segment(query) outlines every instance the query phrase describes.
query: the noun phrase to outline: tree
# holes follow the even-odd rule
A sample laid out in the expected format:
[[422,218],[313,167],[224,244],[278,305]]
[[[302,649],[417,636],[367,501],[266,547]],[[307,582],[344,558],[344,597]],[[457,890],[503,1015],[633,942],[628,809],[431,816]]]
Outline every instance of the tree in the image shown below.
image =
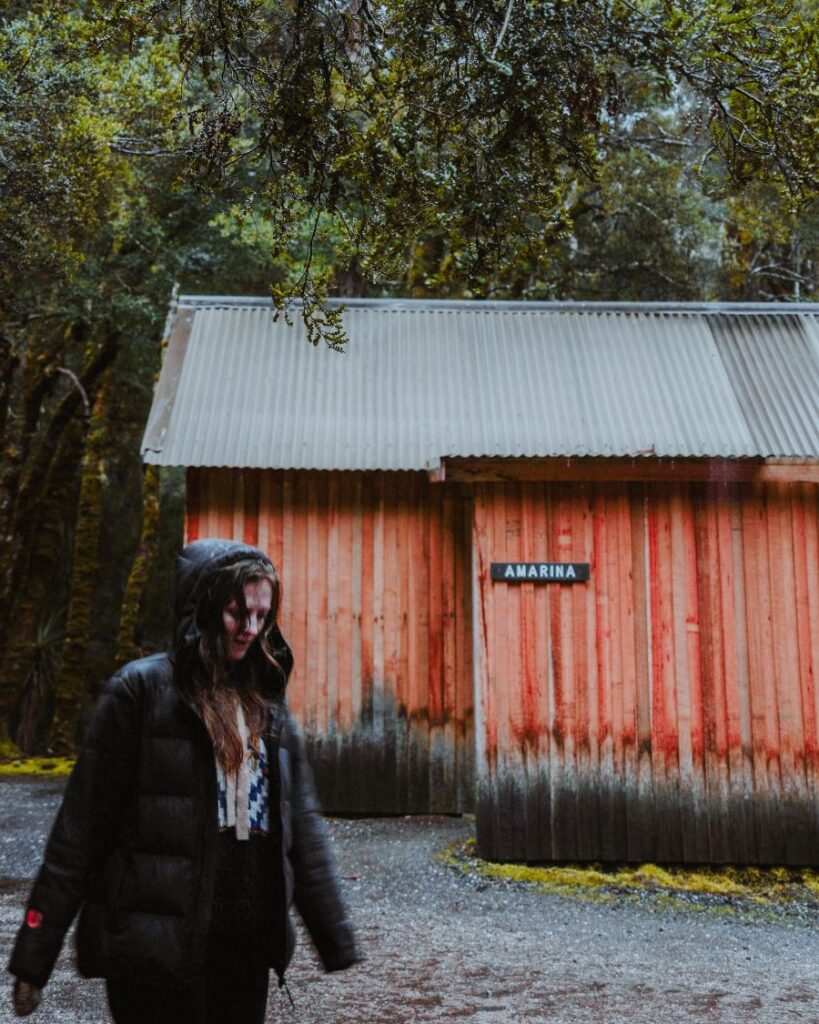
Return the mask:
[[[26,10],[10,10],[0,24],[0,188],[0,322],[4,384],[0,412],[5,456],[0,484],[0,626],[4,646],[0,704],[9,712],[37,649],[32,642],[48,622],[63,622],[69,598],[71,553],[80,470],[88,425],[100,382],[121,354],[126,323],[130,347],[156,349],[157,306],[166,302],[167,284],[149,268],[158,261],[156,223],[149,225],[150,187],[132,161],[117,152],[114,142],[128,124],[163,123],[163,101],[178,91],[178,67],[170,61],[168,41],[143,40],[120,62],[77,4],[35,5]],[[143,406],[148,397],[151,366],[142,397]]]
[[727,298],[748,301],[792,301],[816,299],[819,294],[819,203],[805,204],[800,208],[793,204],[766,183],[754,182],[738,196],[730,198],[725,205],[725,220],[719,271],[721,295]]
[[[339,262],[358,266],[365,280],[396,287],[404,278],[416,247],[433,248],[445,283],[458,282],[462,295],[484,296],[517,265],[548,264],[569,229],[577,179],[596,179],[624,79],[639,77],[668,102],[684,91],[689,107],[683,128],[700,150],[699,169],[717,199],[762,180],[790,205],[810,204],[816,196],[817,136],[815,91],[805,85],[819,80],[819,53],[812,10],[773,0],[746,6],[720,0],[664,2],[525,0],[396,0],[378,5],[307,0],[290,3],[226,0],[186,6],[186,16],[168,17],[167,30],[178,33],[186,71],[198,81],[198,104],[189,115],[195,168],[220,194],[233,193],[268,222],[275,252],[299,251],[304,272],[293,286],[272,289],[278,305],[295,292],[304,299],[308,327],[332,275],[312,272],[316,242],[333,250]],[[311,336],[340,342],[336,321],[318,319]],[[299,244],[304,221],[313,224],[305,247]]]

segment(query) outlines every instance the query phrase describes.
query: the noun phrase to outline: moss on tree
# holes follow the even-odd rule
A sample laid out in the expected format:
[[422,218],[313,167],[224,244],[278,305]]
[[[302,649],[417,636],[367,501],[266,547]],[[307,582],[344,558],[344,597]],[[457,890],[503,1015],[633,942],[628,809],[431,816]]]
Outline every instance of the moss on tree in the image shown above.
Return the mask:
[[55,691],[54,716],[51,729],[50,747],[57,754],[67,755],[73,752],[90,702],[86,652],[92,628],[94,596],[98,573],[99,539],[102,516],[105,473],[106,407],[111,398],[109,374],[94,403],[84,456],[76,523],[69,606],[66,625],[61,667]]
[[128,578],[123,599],[120,626],[117,641],[115,659],[117,663],[133,660],[143,654],[140,632],[144,596],[150,573],[157,556],[159,530],[160,474],[157,467],[147,466],[143,478],[143,510],[139,542]]

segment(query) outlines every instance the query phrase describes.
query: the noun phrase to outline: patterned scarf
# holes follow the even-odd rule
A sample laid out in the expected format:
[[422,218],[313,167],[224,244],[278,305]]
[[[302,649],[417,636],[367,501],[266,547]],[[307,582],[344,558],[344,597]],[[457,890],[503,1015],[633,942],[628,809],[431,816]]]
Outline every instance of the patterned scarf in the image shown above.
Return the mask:
[[227,773],[217,760],[216,767],[219,828],[235,828],[237,840],[248,840],[251,832],[269,833],[269,783],[267,749],[264,741],[260,736],[258,755],[252,748],[242,704],[237,703],[237,725],[244,751],[242,761],[235,772]]

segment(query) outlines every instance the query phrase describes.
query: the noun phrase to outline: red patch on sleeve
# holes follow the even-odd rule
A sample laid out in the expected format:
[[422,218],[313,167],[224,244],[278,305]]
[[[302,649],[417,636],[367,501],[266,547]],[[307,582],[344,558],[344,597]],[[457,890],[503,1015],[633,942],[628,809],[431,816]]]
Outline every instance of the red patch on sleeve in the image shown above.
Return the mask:
[[39,928],[43,919],[43,913],[34,909],[29,909],[26,916],[26,923],[29,928]]

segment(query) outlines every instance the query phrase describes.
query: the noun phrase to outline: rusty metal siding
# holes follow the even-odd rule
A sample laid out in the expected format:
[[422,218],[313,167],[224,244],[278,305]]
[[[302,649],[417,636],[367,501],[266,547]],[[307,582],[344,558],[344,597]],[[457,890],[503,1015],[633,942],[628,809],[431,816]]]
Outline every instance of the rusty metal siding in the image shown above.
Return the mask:
[[304,725],[323,806],[329,811],[378,813],[459,812],[472,808],[474,778],[469,548],[471,520],[468,490],[432,486],[424,474],[313,473],[304,471],[252,471],[204,469],[188,471],[187,539],[215,536],[243,539],[268,551],[280,573],[284,590],[281,625],[295,652],[295,667],[289,688],[289,703]]
[[[474,617],[476,633],[477,836],[482,855],[498,859],[693,862],[819,863],[819,811],[817,786],[819,639],[819,488],[813,484],[596,483],[584,484],[478,484],[474,496]],[[490,561],[590,561],[591,578],[588,584],[495,584],[488,579]]]
[[299,316],[292,327],[272,321],[270,301],[181,298],[142,448],[146,461],[161,465],[352,470],[424,470],[451,456],[532,457],[564,456],[819,457],[819,305],[746,307],[539,303],[445,303],[379,300],[350,302],[343,321],[350,340],[344,355],[308,343]]

